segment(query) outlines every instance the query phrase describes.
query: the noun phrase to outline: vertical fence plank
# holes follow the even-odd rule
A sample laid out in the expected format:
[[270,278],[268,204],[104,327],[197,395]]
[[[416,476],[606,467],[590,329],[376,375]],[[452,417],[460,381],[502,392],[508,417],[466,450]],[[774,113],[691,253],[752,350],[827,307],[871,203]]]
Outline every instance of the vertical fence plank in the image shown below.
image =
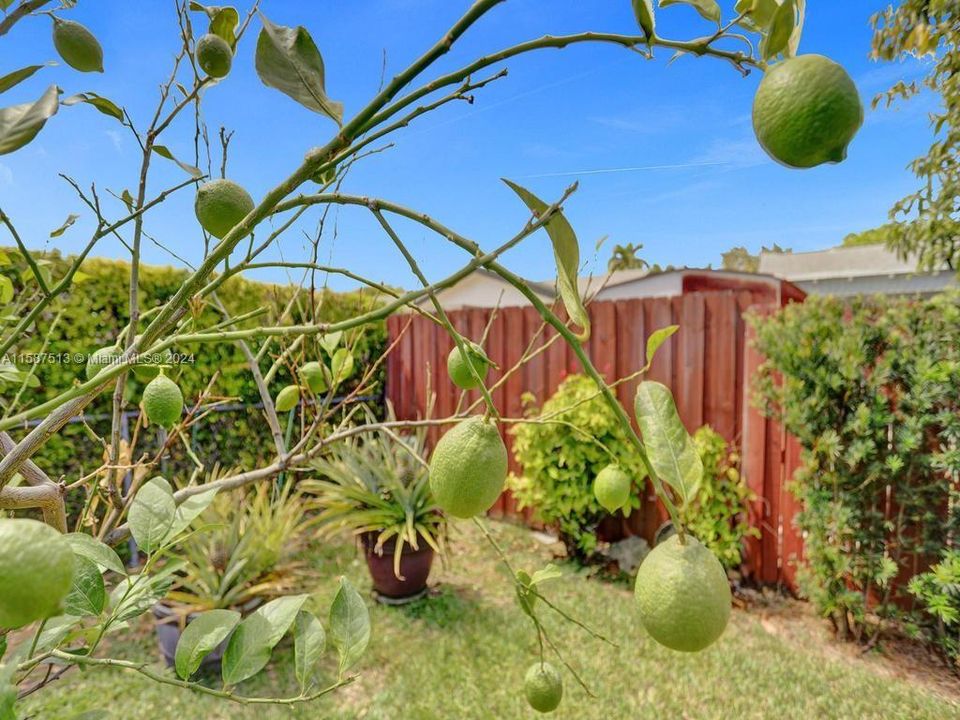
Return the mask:
[[763,553],[768,544],[763,542],[763,538],[769,531],[764,524],[767,506],[764,496],[767,467],[766,455],[768,447],[767,442],[767,421],[759,411],[752,407],[749,401],[750,387],[749,379],[753,378],[762,361],[761,357],[751,345],[754,335],[753,329],[749,327],[746,331],[746,341],[744,349],[742,384],[741,391],[744,397],[741,403],[743,410],[741,450],[741,471],[744,480],[757,498],[751,503],[749,517],[751,524],[760,529],[762,538],[750,538],[746,540],[747,553],[746,565],[754,579],[762,579],[763,569]]
[[705,332],[705,313],[703,293],[689,293],[673,300],[675,322],[681,327],[676,336],[677,350],[675,354],[674,391],[679,414],[689,432],[694,433],[703,423],[704,366]]
[[705,353],[703,390],[704,398],[704,422],[708,424],[729,442],[736,440],[736,395],[735,388],[739,387],[736,351],[737,315],[735,301],[731,292],[706,294],[704,331],[705,337]]

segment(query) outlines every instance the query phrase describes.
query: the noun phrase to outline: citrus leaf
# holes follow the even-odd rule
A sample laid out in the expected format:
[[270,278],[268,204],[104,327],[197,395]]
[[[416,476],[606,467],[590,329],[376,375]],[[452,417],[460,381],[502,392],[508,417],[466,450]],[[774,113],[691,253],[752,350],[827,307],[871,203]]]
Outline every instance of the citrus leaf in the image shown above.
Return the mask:
[[124,189],[121,194],[120,198],[124,203],[127,208],[128,212],[133,213],[135,205],[135,201],[132,195],[128,189]]
[[352,354],[347,348],[341,348],[334,353],[331,362],[331,370],[334,386],[338,385],[351,377],[355,370],[355,362]]
[[83,618],[67,615],[63,615],[48,619],[37,639],[34,652],[38,654],[58,646],[68,634],[72,628],[81,622]]
[[657,476],[672,487],[684,504],[693,497],[702,479],[703,470],[702,461],[691,438],[679,417],[672,393],[665,385],[652,381],[642,381],[638,387],[635,399],[635,412],[651,464]]
[[238,624],[226,648],[222,663],[222,676],[225,684],[232,686],[258,673],[269,661],[273,649],[290,627],[307,598],[307,594],[277,598],[267,603]]
[[747,13],[749,22],[748,26],[764,32],[766,31],[774,16],[779,6],[777,0],[738,0],[735,7],[735,11],[738,15]]
[[93,537],[84,533],[70,533],[63,536],[69,544],[75,555],[86,558],[104,568],[122,574],[127,574],[124,566],[118,555],[112,548]]
[[194,166],[184,163],[177,159],[167,147],[162,145],[154,145],[152,149],[159,155],[176,163],[179,167],[192,176],[198,178],[203,177],[203,173],[201,170]]
[[204,658],[226,639],[240,621],[241,617],[239,612],[223,609],[214,609],[198,615],[187,624],[178,641],[175,653],[175,666],[177,674],[185,681],[196,672]]
[[311,683],[317,664],[325,649],[326,643],[326,637],[324,629],[318,618],[310,612],[301,610],[296,617],[294,633],[295,665],[295,673],[302,693],[306,692]]
[[112,590],[110,596],[110,604],[113,609],[113,623],[116,624],[143,614],[151,608],[168,593],[172,583],[172,575],[182,568],[184,562],[171,562],[155,575],[134,575],[123,578]]
[[218,491],[216,487],[201,493],[191,496],[186,499],[176,507],[175,516],[169,532],[169,537],[174,538],[189,527],[193,520],[201,514],[210,505]]
[[301,26],[293,28],[273,24],[263,14],[259,13],[263,26],[258,38],[255,57],[256,70],[263,83],[282,92],[313,111],[326,115],[342,126],[343,110],[342,103],[332,101],[326,96],[324,64],[319,51],[307,30]]
[[330,608],[329,619],[329,632],[331,643],[337,650],[339,658],[339,672],[340,676],[357,662],[363,654],[369,642],[370,636],[370,622],[368,609],[360,596],[346,578],[342,577],[340,581],[340,587]]
[[149,553],[160,547],[173,525],[176,514],[176,505],[169,483],[161,477],[155,477],[148,482],[136,493],[128,514],[128,520],[132,534],[139,547],[145,552]]
[[646,345],[646,363],[645,370],[651,366],[657,351],[668,338],[678,331],[679,325],[672,325],[657,330],[648,337]]
[[12,301],[14,294],[14,287],[12,281],[4,275],[0,275],[0,304],[6,304]]
[[690,5],[704,18],[719,24],[721,19],[721,8],[716,0],[660,0],[659,5],[662,9],[672,5],[681,4]]
[[214,8],[215,12],[211,19],[210,28],[210,32],[221,37],[230,45],[231,49],[235,46],[237,38],[235,32],[239,22],[239,16],[238,11],[233,7],[228,6],[224,7]]
[[12,88],[24,80],[29,78],[39,70],[46,66],[54,63],[48,63],[39,65],[31,65],[11,72],[1,77],[0,78],[0,94]]
[[795,4],[797,9],[797,15],[794,28],[791,34],[786,53],[790,57],[796,56],[802,36],[803,28],[805,22],[806,0],[795,0]]
[[638,24],[643,32],[645,38],[649,41],[655,35],[655,19],[652,0],[632,0],[632,5]]
[[72,587],[64,601],[64,611],[67,615],[78,616],[99,616],[104,609],[106,598],[106,592],[101,572],[97,564],[80,555],[74,555],[74,574]]
[[68,228],[72,226],[79,217],[79,215],[73,214],[69,214],[63,224],[55,230],[50,233],[50,237],[52,238],[61,236]]
[[562,577],[563,573],[557,566],[551,563],[541,569],[536,571],[535,571],[529,581],[528,585],[532,586],[556,578]]
[[93,92],[83,92],[70,96],[60,103],[65,106],[70,106],[82,103],[88,104],[95,108],[102,113],[123,122],[124,118],[123,111],[114,103],[110,100]]
[[0,109],[0,155],[10,153],[22,147],[31,141],[39,132],[49,118],[56,114],[59,107],[59,95],[61,91],[58,86],[52,84],[36,102],[17,105]]
[[[557,284],[565,307],[570,317],[581,329],[578,339],[585,340],[590,336],[590,321],[581,299],[578,288],[579,258],[579,245],[575,233],[561,211],[557,210],[546,223],[545,228],[552,242],[557,269]],[[513,190],[536,216],[542,215],[549,206],[526,189],[506,179],[502,180]]]
[[333,354],[341,342],[343,335],[343,331],[337,331],[335,332],[326,334],[320,337],[319,341],[321,346],[326,350],[328,354]]
[[769,31],[761,45],[761,53],[764,60],[772,58],[788,49],[791,37],[795,28],[795,0],[785,0],[776,11],[769,27]]

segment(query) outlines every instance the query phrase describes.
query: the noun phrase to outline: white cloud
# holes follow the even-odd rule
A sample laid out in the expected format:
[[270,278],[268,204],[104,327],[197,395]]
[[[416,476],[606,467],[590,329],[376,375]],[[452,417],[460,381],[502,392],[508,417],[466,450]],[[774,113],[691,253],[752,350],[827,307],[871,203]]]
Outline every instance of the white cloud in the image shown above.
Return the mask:
[[108,130],[105,131],[115,148],[118,152],[122,152],[122,137],[120,132],[115,130]]

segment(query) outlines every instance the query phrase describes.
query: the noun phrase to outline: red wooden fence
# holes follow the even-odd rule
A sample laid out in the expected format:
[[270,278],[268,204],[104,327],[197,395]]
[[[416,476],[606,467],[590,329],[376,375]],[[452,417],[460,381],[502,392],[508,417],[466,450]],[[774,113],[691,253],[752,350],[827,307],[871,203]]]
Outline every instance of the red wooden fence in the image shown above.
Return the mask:
[[[765,311],[802,297],[793,287],[782,283],[739,290],[709,290],[689,292],[677,297],[632,299],[591,303],[589,311],[593,327],[588,347],[590,359],[609,382],[642,368],[647,337],[655,330],[676,323],[681,329],[659,350],[647,377],[664,383],[673,389],[681,418],[690,432],[707,423],[731,442],[740,443],[744,478],[758,497],[752,508],[752,521],[761,529],[761,538],[749,542],[744,565],[752,577],[761,582],[794,584],[792,558],[799,557],[803,546],[791,523],[796,507],[785,486],[797,463],[798,449],[775,422],[765,419],[750,405],[751,378],[761,359],[749,344],[750,331],[742,317],[749,308]],[[582,371],[571,350],[547,328],[533,308],[510,307],[501,309],[469,308],[448,313],[457,330],[478,342],[487,329],[486,352],[503,370],[490,372],[487,386],[493,386],[530,349],[550,345],[492,391],[497,408],[508,417],[522,416],[521,394],[531,392],[541,404],[568,375]],[[423,316],[409,314],[392,316],[388,321],[389,340],[397,343],[387,360],[387,394],[401,420],[423,416],[429,393],[436,393],[435,417],[444,417],[480,399],[477,391],[462,393],[446,377],[445,362],[453,344],[442,328]],[[650,541],[666,515],[648,483],[643,506],[614,531],[640,535]],[[617,396],[632,417],[633,398],[638,380],[618,385]],[[510,493],[505,493],[491,512],[496,515],[521,516]],[[433,428],[430,441],[434,443],[440,431]],[[519,471],[511,454],[511,470]]]

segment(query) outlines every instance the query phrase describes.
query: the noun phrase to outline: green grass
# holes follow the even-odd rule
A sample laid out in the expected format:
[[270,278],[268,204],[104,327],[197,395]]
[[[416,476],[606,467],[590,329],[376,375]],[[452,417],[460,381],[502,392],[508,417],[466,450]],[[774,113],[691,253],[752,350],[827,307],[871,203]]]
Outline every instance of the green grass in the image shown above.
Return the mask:
[[[515,604],[507,576],[474,526],[460,523],[455,532],[448,567],[435,567],[433,579],[441,581],[436,596],[401,609],[371,605],[373,638],[356,683],[312,705],[290,708],[238,706],[151,682],[133,673],[104,669],[73,673],[24,702],[24,717],[67,719],[87,709],[106,708],[115,720],[137,719],[272,720],[281,718],[395,720],[522,718],[539,717],[522,698],[522,675],[537,653],[533,627]],[[758,613],[736,611],[722,640],[702,654],[686,655],[663,649],[647,637],[637,621],[629,586],[596,581],[566,566],[566,576],[543,587],[554,602],[618,641],[619,649],[596,641],[541,609],[551,634],[597,697],[591,699],[566,672],[564,703],[551,717],[573,720],[636,718],[912,718],[958,718],[959,707],[916,682],[887,673],[876,660],[862,659],[828,640],[818,623],[805,619],[781,633]],[[351,546],[317,549],[313,558],[326,579],[317,600],[328,604],[341,573],[363,590],[370,588],[365,566]],[[238,689],[246,695],[295,694],[289,642],[282,644],[267,670]],[[517,566],[532,570],[548,561],[551,553],[527,532],[509,525],[491,526]],[[136,638],[108,647],[114,657],[149,658],[157,656],[147,624]]]

